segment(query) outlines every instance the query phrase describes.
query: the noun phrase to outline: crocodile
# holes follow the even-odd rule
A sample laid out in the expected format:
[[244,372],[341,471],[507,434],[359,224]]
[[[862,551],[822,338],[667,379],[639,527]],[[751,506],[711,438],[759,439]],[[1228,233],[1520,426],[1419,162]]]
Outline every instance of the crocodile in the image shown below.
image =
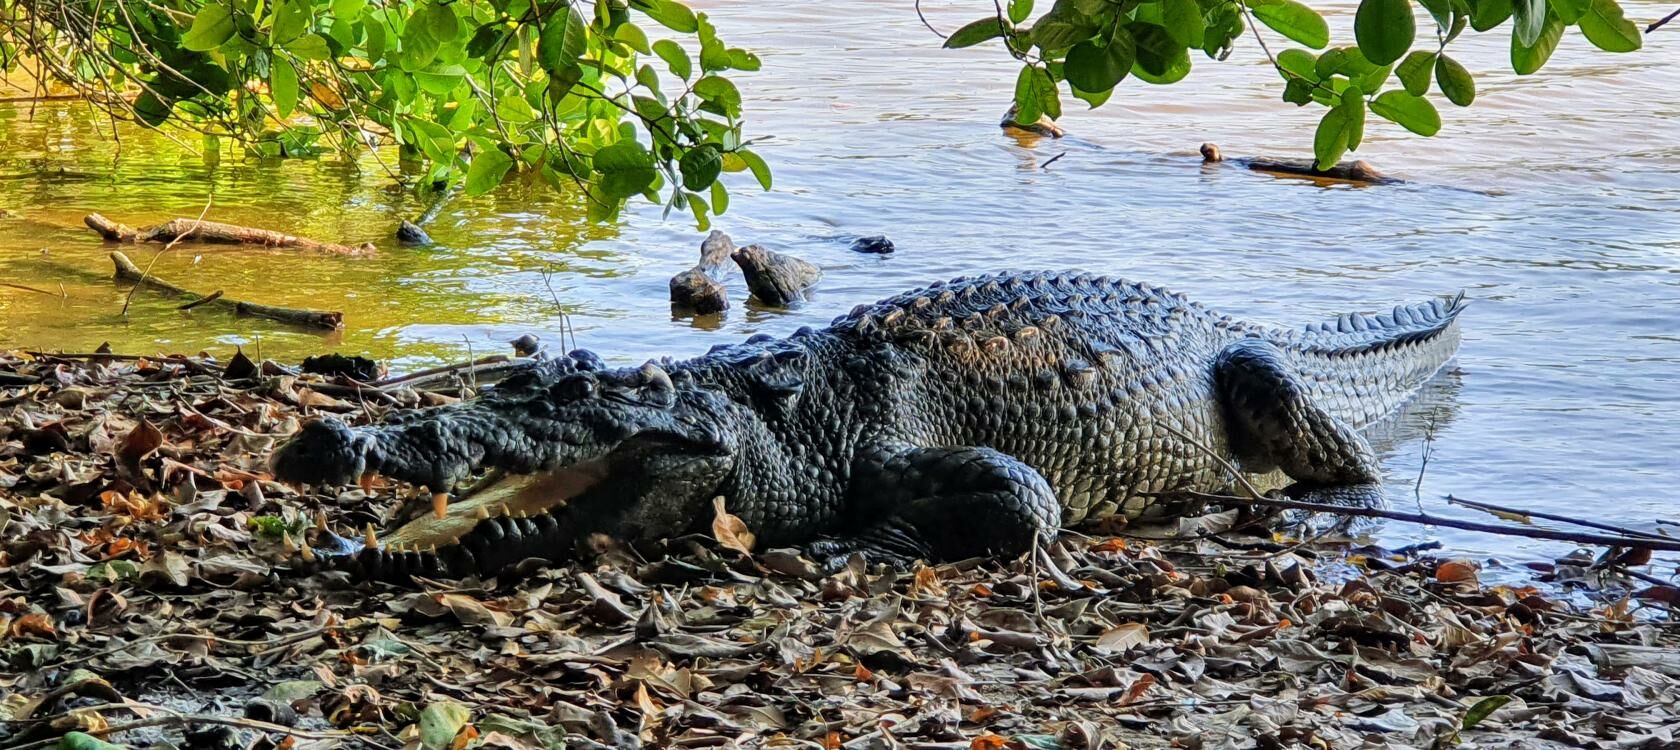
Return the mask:
[[[705,530],[721,508],[745,522],[760,548],[796,546],[823,569],[836,570],[858,553],[870,564],[1018,556],[1052,540],[1059,529],[1103,518],[1179,514],[1199,497],[1237,491],[1239,477],[1273,481],[1286,497],[1333,505],[1382,506],[1380,465],[1360,430],[1398,409],[1457,354],[1463,293],[1374,314],[1354,313],[1295,329],[1238,320],[1154,285],[1092,275],[1042,272],[958,278],[857,307],[822,330],[805,327],[782,339],[761,334],[690,359],[614,368],[584,349],[549,358],[469,401],[403,413],[380,424],[353,428],[330,417],[308,423],[272,457],[276,477],[293,482],[340,485],[379,475],[423,486],[437,496],[439,518],[422,517],[383,539],[330,536],[320,552],[369,578],[493,576],[531,558],[554,563],[582,559],[605,538],[630,545]],[[524,482],[444,506],[456,484],[483,471],[524,478]]]

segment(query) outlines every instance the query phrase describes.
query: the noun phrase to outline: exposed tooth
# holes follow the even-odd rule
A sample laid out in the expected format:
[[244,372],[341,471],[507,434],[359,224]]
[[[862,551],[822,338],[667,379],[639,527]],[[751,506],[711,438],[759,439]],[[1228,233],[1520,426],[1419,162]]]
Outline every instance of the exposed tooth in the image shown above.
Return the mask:
[[288,554],[290,554],[297,551],[298,547],[289,532],[283,532],[282,543],[283,550]]
[[377,538],[372,523],[367,523],[365,531],[364,546],[368,549],[378,549]]
[[527,515],[526,510],[521,509],[514,512],[514,517],[518,519],[526,519]]
[[448,493],[435,493],[432,497],[432,508],[435,519],[444,519],[447,514],[447,507],[449,499]]
[[438,547],[434,544],[435,545],[429,545],[427,549],[425,550],[426,554],[434,556],[436,555]]
[[506,516],[510,515],[510,508],[505,504],[503,504],[498,507],[498,516]]
[[474,518],[480,520],[484,520],[490,517],[488,510],[483,506],[481,505],[474,508]]
[[301,557],[306,562],[312,563],[316,560],[316,556],[311,547],[307,544],[301,547]]
[[377,477],[377,473],[372,471],[366,471],[359,478],[359,486],[363,491],[371,494],[373,491],[373,484]]
[[317,530],[323,532],[328,532],[329,530],[328,522],[326,514],[322,511],[318,511],[315,518],[315,525]]

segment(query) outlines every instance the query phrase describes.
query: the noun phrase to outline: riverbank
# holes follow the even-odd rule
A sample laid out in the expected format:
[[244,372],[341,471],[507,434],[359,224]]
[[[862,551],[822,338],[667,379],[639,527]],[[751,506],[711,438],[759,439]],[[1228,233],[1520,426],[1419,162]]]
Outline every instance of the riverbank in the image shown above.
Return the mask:
[[[1680,636],[1664,607],[1665,589],[1596,570],[1591,557],[1561,560],[1548,571],[1554,585],[1486,585],[1475,562],[1211,532],[1229,517],[1186,521],[1178,528],[1070,532],[1046,555],[1013,563],[971,562],[883,575],[853,569],[823,580],[787,551],[734,552],[703,536],[671,541],[670,556],[644,561],[616,553],[589,565],[541,570],[498,587],[430,582],[416,590],[356,585],[337,572],[304,577],[290,569],[318,516],[334,528],[389,527],[427,508],[392,485],[309,498],[267,476],[265,455],[306,417],[327,411],[359,422],[411,404],[447,402],[478,376],[450,370],[382,389],[344,387],[261,363],[184,358],[35,357],[0,353],[0,649],[9,668],[0,679],[0,745],[45,748],[67,730],[108,732],[111,742],[206,747],[557,748],[662,746],[1003,748],[1374,746],[1671,747],[1680,709]],[[280,744],[295,713],[298,735]]]

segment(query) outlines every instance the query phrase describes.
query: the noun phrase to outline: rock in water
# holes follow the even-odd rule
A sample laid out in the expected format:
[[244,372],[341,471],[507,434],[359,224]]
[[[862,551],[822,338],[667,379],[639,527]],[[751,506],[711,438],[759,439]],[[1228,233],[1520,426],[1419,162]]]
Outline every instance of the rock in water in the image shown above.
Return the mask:
[[700,261],[693,267],[673,277],[670,282],[670,295],[672,303],[700,314],[709,314],[724,311],[727,307],[727,291],[721,282],[728,272],[727,260],[735,249],[733,242],[725,233],[714,229],[701,244]]
[[821,279],[822,271],[813,264],[792,256],[772,251],[760,245],[753,244],[737,250],[731,256],[744,273],[751,295],[762,303],[773,306],[784,306],[803,300],[805,290],[815,285]]
[[430,245],[434,242],[425,231],[418,225],[405,219],[401,222],[395,234],[400,243],[411,245]]
[[852,251],[856,252],[874,254],[889,254],[894,252],[896,248],[893,242],[882,234],[877,236],[862,237],[854,240],[850,247]]

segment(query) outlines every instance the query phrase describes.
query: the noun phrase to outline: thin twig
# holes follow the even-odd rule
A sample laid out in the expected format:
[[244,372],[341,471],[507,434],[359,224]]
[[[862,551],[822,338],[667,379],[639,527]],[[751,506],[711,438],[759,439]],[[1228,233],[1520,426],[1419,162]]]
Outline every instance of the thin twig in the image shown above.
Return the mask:
[[[125,709],[133,711],[155,711],[165,715],[118,724],[113,724],[101,729],[88,729],[84,732],[94,736],[103,737],[134,730],[162,726],[188,727],[203,724],[221,725],[292,736],[304,739],[325,740],[354,738],[378,747],[385,746],[370,741],[363,732],[345,730],[319,731],[301,730],[256,720],[199,714],[186,714],[159,706],[131,702],[123,704],[106,704],[76,711]],[[31,750],[55,746],[63,740],[59,737],[50,737],[29,743],[13,746],[9,750]]]
[[1064,151],[1049,159],[1040,165],[1038,169],[1042,170],[1046,169],[1053,163],[1067,155],[1068,152]]
[[923,13],[920,4],[921,0],[915,0],[914,9],[922,24],[933,33],[943,39],[949,38],[949,35],[943,33],[937,30],[927,19]]
[[1647,34],[1653,32],[1680,16],[1680,9],[1675,10],[1666,16],[1648,25],[1644,32]]
[[220,298],[225,294],[222,290],[216,290],[210,294],[197,300],[181,305],[177,309],[182,311],[186,311]]
[[49,291],[21,284],[6,282],[0,282],[0,286],[8,287],[41,294],[49,296],[60,296]]
[[[213,199],[213,193],[207,197],[206,203],[198,218],[189,230],[177,236],[168,242],[162,250],[155,254],[129,292],[120,313],[122,317],[126,318],[133,296],[144,286],[152,268],[160,258],[182,240],[191,235],[198,229],[211,206]],[[209,301],[208,297],[200,302]]]
[[1614,532],[1632,537],[1669,540],[1674,538],[1662,534],[1599,522],[1580,519],[1539,511],[1530,511],[1460,498],[1449,494],[1446,498],[1448,503],[1492,513],[1500,513],[1532,517]]
[[1279,498],[1245,498],[1228,495],[1187,491],[1192,497],[1227,502],[1251,502],[1267,506],[1339,515],[1379,518],[1388,520],[1445,527],[1500,535],[1571,542],[1590,545],[1644,548],[1656,551],[1680,551],[1680,540],[1667,540],[1568,532],[1541,528],[1519,527],[1459,520],[1425,514],[1355,506],[1344,506]]

